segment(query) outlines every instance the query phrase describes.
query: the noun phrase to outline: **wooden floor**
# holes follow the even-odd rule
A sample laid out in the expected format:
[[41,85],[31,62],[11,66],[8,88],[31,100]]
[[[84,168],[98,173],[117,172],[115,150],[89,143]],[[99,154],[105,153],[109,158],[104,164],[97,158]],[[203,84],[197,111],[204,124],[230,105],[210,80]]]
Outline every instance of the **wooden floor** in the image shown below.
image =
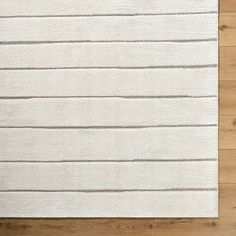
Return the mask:
[[76,235],[83,236],[107,236],[105,235],[114,236],[118,235],[127,236],[135,235],[142,236],[165,236],[169,235],[180,236],[236,236],[236,0],[221,0],[220,29],[220,152],[220,219],[66,219],[62,220],[50,219],[23,219],[4,219],[0,220],[0,236],[33,236],[37,235],[50,236],[72,236]]

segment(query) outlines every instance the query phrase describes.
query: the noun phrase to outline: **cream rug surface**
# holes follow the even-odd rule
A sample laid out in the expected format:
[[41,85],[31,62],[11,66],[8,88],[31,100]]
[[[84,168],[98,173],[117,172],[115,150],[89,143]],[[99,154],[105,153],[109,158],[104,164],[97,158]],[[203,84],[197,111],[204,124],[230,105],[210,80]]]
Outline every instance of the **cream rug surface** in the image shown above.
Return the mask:
[[218,41],[217,37],[218,15],[218,0],[20,0],[0,0],[0,213],[0,217],[216,217],[218,213],[218,164],[217,160],[218,90]]

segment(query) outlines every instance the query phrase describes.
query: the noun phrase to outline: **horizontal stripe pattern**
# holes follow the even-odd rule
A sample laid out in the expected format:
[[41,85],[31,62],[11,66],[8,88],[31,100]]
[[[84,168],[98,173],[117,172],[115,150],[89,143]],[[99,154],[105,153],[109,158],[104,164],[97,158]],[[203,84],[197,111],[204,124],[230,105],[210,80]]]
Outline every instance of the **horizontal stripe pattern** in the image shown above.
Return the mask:
[[148,1],[138,0],[112,0],[108,3],[103,0],[51,0],[21,0],[20,5],[17,0],[1,0],[0,5],[0,146],[0,217],[179,217],[215,217],[217,213],[217,92],[218,43],[217,26],[217,0],[184,0],[180,2],[171,0]]

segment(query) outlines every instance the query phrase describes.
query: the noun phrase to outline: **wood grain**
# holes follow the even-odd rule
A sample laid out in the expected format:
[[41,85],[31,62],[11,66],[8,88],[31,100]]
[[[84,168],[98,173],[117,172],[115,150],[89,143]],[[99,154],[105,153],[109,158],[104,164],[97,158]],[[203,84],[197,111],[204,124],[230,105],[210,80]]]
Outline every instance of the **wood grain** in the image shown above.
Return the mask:
[[225,131],[227,131],[231,133],[232,131],[236,130],[236,116],[234,115],[221,115],[220,117],[220,121],[221,125],[220,130]]
[[219,24],[220,41],[220,45],[223,46],[236,46],[236,13],[222,13],[220,17],[221,17],[220,26]]
[[56,220],[50,219],[26,220],[19,220],[15,219],[11,220],[4,220],[1,222],[0,229],[8,236],[14,235],[15,236],[31,236],[35,235],[54,236],[63,236],[67,235],[76,236],[80,235],[85,236],[95,236],[99,235],[110,236],[135,236],[133,235],[152,236],[172,235],[179,236],[185,235],[198,236],[208,236],[212,235],[216,236],[220,236],[224,235],[229,236],[234,236],[236,228],[235,223],[235,219],[233,218],[222,217],[220,221],[213,219],[158,219],[79,219],[81,220],[75,219]]
[[[220,150],[221,161],[220,166],[220,183],[227,184],[236,184],[236,160],[235,162],[236,154],[236,150],[234,149],[230,150],[230,149],[231,148],[227,149]],[[236,142],[236,139],[233,139],[234,143]]]
[[220,82],[220,93],[221,97],[220,102],[220,109],[221,115],[235,115],[236,113],[236,108],[235,106],[236,102],[235,98],[236,80],[225,80]]
[[236,72],[236,47],[222,47],[224,46],[220,47],[220,72],[219,70],[220,76],[220,80],[235,80],[236,78],[235,76]]
[[233,0],[220,0],[220,10],[222,13],[225,12],[234,12],[235,14],[236,10],[236,2]]

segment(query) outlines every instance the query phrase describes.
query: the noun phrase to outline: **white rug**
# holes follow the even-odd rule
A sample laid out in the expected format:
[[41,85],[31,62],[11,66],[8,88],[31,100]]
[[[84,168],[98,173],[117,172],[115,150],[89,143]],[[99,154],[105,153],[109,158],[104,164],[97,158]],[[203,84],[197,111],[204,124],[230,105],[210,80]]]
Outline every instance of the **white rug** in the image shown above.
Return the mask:
[[217,48],[218,0],[41,0],[0,0],[0,178],[0,217],[216,217],[218,213],[217,138],[218,110],[217,106],[218,83],[217,74],[218,52]]

